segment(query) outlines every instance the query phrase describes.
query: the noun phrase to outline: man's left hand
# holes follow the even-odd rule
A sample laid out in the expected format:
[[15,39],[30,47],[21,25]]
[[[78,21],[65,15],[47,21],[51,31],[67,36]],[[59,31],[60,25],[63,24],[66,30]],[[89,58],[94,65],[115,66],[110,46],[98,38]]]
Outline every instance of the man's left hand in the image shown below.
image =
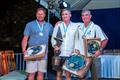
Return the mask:
[[100,56],[101,52],[98,50],[97,50],[94,55],[96,57]]

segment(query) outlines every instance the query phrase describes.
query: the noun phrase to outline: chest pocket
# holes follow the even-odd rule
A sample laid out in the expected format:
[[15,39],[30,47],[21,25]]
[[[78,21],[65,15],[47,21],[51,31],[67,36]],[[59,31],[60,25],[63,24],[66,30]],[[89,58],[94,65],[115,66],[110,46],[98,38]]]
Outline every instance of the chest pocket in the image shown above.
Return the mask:
[[96,36],[96,29],[91,29],[93,30],[90,30],[85,34],[86,38],[96,38],[97,34]]

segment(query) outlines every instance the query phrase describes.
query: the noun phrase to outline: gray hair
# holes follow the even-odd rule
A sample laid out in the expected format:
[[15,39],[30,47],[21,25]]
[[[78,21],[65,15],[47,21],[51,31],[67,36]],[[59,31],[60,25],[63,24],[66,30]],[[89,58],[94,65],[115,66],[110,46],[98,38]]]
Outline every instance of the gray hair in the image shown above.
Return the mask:
[[91,13],[91,11],[87,9],[86,9],[82,10],[82,11],[81,15],[86,12],[88,12],[88,14],[92,16]]
[[62,9],[61,12],[62,15],[62,12],[67,11],[71,14],[71,11],[67,9]]

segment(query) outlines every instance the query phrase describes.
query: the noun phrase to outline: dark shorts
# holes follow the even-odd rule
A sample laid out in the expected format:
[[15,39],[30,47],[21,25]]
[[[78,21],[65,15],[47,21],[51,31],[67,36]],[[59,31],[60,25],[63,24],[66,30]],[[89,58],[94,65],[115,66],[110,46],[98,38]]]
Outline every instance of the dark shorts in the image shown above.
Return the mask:
[[53,70],[59,71],[57,70],[62,70],[62,67],[65,62],[65,60],[69,57],[62,57],[64,56],[60,57],[60,64],[58,65],[51,65],[53,66]]

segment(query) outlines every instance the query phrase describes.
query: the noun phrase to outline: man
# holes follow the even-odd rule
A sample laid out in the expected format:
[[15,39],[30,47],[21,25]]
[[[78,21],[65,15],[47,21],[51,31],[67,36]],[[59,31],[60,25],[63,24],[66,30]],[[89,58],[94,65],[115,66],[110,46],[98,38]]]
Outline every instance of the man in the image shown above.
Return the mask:
[[46,72],[47,68],[47,57],[48,47],[49,35],[52,35],[53,27],[53,26],[44,20],[44,19],[46,15],[46,10],[43,8],[38,8],[36,12],[36,17],[37,19],[32,21],[28,23],[27,24],[24,31],[24,36],[22,40],[22,51],[24,54],[25,56],[26,52],[27,46],[29,47],[33,46],[37,46],[42,45],[42,44],[47,45],[46,54],[46,56],[44,58],[33,61],[26,61],[26,72],[30,73],[28,75],[28,80],[36,80],[34,79],[36,71],[38,73],[37,80],[43,80],[44,73]]
[[[52,43],[53,48],[54,46],[54,51],[59,50],[62,52],[58,55],[61,57],[61,66],[58,66],[61,68],[57,70],[57,78],[55,79],[59,80],[62,80],[62,66],[66,58],[68,58],[72,53],[76,44],[75,42],[79,42],[75,40],[77,40],[78,28],[77,24],[72,22],[73,21],[70,21],[71,16],[71,12],[69,10],[65,9],[63,9],[61,13],[62,21],[57,23],[54,29],[51,41]],[[57,35],[57,32],[60,30],[61,31],[62,39],[63,39],[62,43],[60,47],[55,44],[57,43],[56,40],[54,39]],[[71,74],[69,72],[65,71],[66,76],[66,80],[71,80]]]
[[[82,17],[82,19],[83,23],[80,23],[79,26],[79,42],[78,46],[80,46],[75,49],[77,49],[78,48],[80,52],[81,55],[85,55],[84,46],[84,39],[99,38],[100,38],[101,42],[100,47],[100,49],[95,52],[93,56],[95,57],[99,57],[97,56],[101,55],[102,52],[106,45],[108,41],[108,38],[107,37],[100,27],[92,22],[91,19],[92,16],[90,11],[88,10],[83,10],[81,15]],[[97,80],[97,78],[93,78],[92,80]]]

